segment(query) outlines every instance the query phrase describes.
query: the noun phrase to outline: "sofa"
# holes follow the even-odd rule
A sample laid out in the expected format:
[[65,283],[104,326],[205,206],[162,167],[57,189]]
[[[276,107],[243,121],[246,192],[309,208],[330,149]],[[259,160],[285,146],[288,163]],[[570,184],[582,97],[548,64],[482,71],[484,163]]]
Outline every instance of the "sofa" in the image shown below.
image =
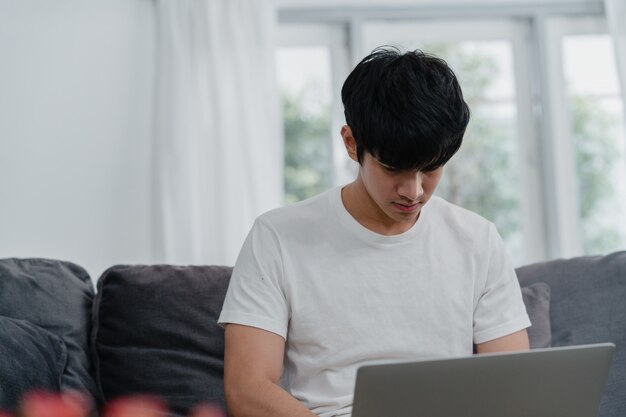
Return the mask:
[[[192,407],[199,403],[209,403],[224,408],[223,377],[223,329],[216,324],[232,269],[226,266],[118,265],[105,270],[95,286],[84,269],[71,262],[37,258],[0,258],[0,409],[13,413],[18,409],[22,395],[35,388],[53,391],[79,390],[89,395],[93,400],[95,414],[113,399],[138,394],[154,395],[165,401],[172,415],[187,415]],[[608,255],[563,259],[523,266],[517,272],[527,310],[533,324],[529,331],[532,348],[611,342],[617,345],[599,411],[599,417],[626,417],[626,251]]]

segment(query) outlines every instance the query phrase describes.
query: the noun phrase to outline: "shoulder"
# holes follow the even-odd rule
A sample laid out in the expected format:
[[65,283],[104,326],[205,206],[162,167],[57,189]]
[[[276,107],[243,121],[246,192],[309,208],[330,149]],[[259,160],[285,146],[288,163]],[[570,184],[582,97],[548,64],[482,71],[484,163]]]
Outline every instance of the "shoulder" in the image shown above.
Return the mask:
[[440,197],[433,195],[428,203],[430,205],[429,210],[431,221],[439,230],[446,230],[450,233],[459,237],[473,241],[488,239],[490,234],[495,227],[491,222],[474,212],[451,203]]
[[444,199],[438,196],[432,196],[430,202],[432,211],[436,212],[438,216],[452,221],[461,222],[470,226],[485,225],[491,224],[488,220],[474,212],[459,206],[451,203]]
[[293,204],[268,211],[257,218],[255,225],[269,228],[280,234],[296,229],[317,227],[328,219],[328,212],[330,209],[330,194],[337,190],[331,189],[315,196]]

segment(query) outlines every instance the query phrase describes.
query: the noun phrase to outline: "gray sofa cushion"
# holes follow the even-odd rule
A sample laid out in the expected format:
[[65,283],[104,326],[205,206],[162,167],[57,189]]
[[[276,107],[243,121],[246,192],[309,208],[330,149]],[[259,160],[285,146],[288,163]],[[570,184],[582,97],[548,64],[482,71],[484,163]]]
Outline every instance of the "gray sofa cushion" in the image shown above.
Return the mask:
[[173,412],[183,415],[197,402],[209,402],[224,407],[223,379],[223,330],[217,322],[229,281],[232,267],[196,266],[182,267],[163,265],[151,266],[115,266],[104,272],[98,282],[98,292],[94,303],[92,343],[98,382],[106,401],[127,394],[153,394],[165,399]]
[[24,394],[33,389],[44,389],[50,391],[58,391],[61,387],[61,380],[67,361],[67,350],[61,338],[45,330],[26,321],[0,316],[0,410],[15,413]]
[[68,361],[61,380],[61,388],[82,390],[92,395],[96,394],[96,387],[90,373],[89,344],[91,306],[94,294],[93,285],[89,276],[84,269],[70,262],[37,258],[25,259],[9,258],[0,260],[0,315],[28,321],[60,337],[68,350]]
[[550,287],[544,283],[537,283],[521,288],[524,303],[532,325],[528,330],[528,334],[531,348],[546,348],[551,346],[550,304]]
[[626,251],[604,256],[580,257],[567,260],[557,260],[525,266],[516,270],[521,285],[525,286],[538,282],[546,282],[550,287],[550,309],[552,332],[552,346],[575,345],[602,342],[612,342],[616,344],[616,350],[600,410],[599,417],[626,417]]

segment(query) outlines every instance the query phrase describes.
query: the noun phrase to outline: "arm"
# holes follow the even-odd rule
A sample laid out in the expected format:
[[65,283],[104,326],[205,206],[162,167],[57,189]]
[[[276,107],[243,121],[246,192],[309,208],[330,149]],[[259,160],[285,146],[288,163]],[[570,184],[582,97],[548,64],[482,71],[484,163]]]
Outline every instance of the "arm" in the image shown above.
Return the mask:
[[313,413],[280,387],[278,383],[282,371],[285,341],[281,336],[267,331],[252,327],[228,323],[225,327],[225,359],[224,382],[226,399],[229,416],[234,417],[316,417]]
[[502,337],[476,345],[477,353],[486,353],[512,351],[527,350],[530,348],[527,330],[525,329]]

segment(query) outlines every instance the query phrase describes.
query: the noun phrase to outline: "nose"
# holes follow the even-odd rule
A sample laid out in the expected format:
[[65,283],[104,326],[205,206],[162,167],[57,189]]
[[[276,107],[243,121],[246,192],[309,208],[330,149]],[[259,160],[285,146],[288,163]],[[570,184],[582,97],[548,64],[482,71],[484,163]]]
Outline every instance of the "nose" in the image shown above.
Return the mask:
[[402,197],[410,202],[412,202],[416,200],[422,196],[424,192],[423,187],[423,174],[420,172],[408,172],[401,177],[397,187],[397,193]]

